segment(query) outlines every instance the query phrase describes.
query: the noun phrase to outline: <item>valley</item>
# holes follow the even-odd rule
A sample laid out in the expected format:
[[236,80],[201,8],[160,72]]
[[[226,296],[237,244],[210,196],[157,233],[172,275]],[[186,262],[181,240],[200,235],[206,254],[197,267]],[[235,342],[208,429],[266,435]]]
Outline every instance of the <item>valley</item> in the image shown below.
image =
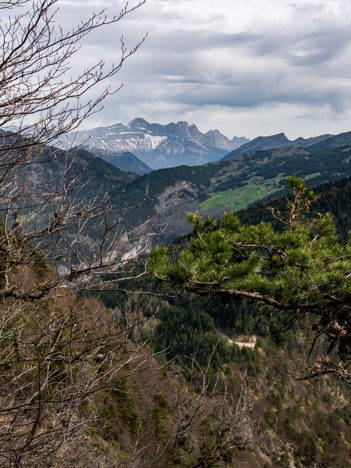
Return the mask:
[[325,182],[349,176],[351,172],[350,160],[351,144],[321,150],[283,147],[270,150],[261,150],[248,155],[237,156],[201,166],[181,166],[151,172],[128,183],[124,194],[120,194],[114,200],[117,206],[142,203],[127,219],[132,227],[148,219],[152,220],[153,229],[163,229],[165,241],[188,232],[186,213],[195,212],[204,216],[211,215],[218,219],[227,210],[237,211],[245,208],[253,203],[283,192],[286,177],[292,174],[305,179],[311,188]]

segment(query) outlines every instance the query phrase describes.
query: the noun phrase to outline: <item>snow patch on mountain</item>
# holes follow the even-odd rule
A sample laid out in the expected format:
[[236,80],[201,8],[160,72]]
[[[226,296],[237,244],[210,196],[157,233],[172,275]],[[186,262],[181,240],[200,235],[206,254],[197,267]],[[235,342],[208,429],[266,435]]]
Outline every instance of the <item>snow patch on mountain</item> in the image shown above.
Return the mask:
[[155,169],[178,166],[183,164],[188,165],[197,165],[219,160],[226,154],[248,141],[243,137],[239,138],[235,137],[231,141],[217,130],[211,130],[205,134],[201,133],[195,124],[190,125],[184,121],[163,125],[155,123],[150,124],[144,119],[138,118],[125,125],[118,123],[108,127],[103,127],[77,132],[68,136],[68,144],[78,145],[83,144],[87,147],[115,152],[130,152],[134,154],[150,167]]

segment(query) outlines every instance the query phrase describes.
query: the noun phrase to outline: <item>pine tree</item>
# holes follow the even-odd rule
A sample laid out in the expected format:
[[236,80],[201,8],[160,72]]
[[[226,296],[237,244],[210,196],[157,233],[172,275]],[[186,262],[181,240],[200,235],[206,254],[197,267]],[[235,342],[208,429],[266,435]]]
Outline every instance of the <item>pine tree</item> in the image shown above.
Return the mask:
[[[255,226],[242,224],[236,216],[227,212],[219,223],[210,217],[203,221],[199,215],[192,214],[188,217],[192,227],[192,235],[189,245],[180,252],[174,261],[165,247],[158,247],[151,252],[148,265],[149,271],[162,283],[204,296],[218,295],[227,300],[243,298],[258,304],[271,317],[271,331],[277,333],[289,329],[298,321],[307,319],[315,333],[315,341],[324,336],[329,345],[325,356],[314,362],[313,376],[325,373],[334,373],[351,383],[351,375],[347,369],[351,362],[351,242],[346,243],[337,235],[331,214],[318,215],[313,218],[305,216],[315,195],[307,189],[303,179],[292,177],[287,179],[287,186],[291,191],[291,197],[286,197],[287,207],[286,214],[270,209],[273,218],[284,228],[280,231],[274,230],[271,223],[263,222]],[[337,352],[337,360],[331,358],[333,349]]]

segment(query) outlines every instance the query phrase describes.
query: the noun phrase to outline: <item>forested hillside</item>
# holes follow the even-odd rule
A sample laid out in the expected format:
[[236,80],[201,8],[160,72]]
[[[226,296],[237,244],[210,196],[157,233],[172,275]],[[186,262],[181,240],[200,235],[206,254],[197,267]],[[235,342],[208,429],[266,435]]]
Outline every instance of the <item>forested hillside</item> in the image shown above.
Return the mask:
[[[215,301],[195,300],[191,295],[177,298],[154,299],[150,302],[143,300],[142,310],[154,319],[151,328],[143,325],[135,329],[134,338],[144,339],[148,337],[154,351],[162,351],[171,362],[169,366],[168,383],[174,389],[170,376],[183,375],[202,409],[194,416],[190,405],[188,416],[194,418],[193,423],[183,419],[183,423],[188,424],[186,440],[172,446],[172,450],[164,452],[166,457],[154,466],[177,466],[192,467],[199,463],[205,466],[221,467],[236,466],[240,463],[248,463],[252,466],[267,467],[310,466],[322,467],[327,466],[343,467],[349,464],[349,445],[351,438],[351,410],[348,400],[349,389],[333,379],[323,378],[316,380],[296,381],[291,374],[300,375],[301,369],[305,368],[313,338],[308,326],[296,328],[284,336],[284,340],[276,344],[268,337],[268,323],[259,310],[244,303],[231,303],[226,305]],[[159,439],[160,444],[169,437],[179,413],[174,394],[165,389],[163,377],[152,384],[163,391],[164,401],[158,411],[163,425],[164,439]],[[230,413],[232,403],[240,413],[243,409],[237,399],[248,384],[253,401],[246,400],[246,410],[241,413],[246,422],[237,414]],[[227,336],[234,340],[249,341],[254,335],[257,339],[254,349],[232,345]],[[209,385],[206,398],[202,399],[203,372],[206,368]],[[121,301],[109,293],[109,305],[119,309]],[[140,415],[140,400],[138,396],[131,407]],[[197,432],[198,417],[204,418],[203,410],[206,415],[201,432]],[[115,436],[122,449],[127,447],[123,435]],[[222,380],[214,395],[211,390],[219,375]],[[228,432],[225,444],[218,423]],[[318,345],[311,359],[323,350]],[[220,405],[225,405],[228,411],[226,415]],[[136,392],[140,397],[140,380]],[[245,375],[246,384],[240,379]],[[231,444],[229,451],[227,443]]]
[[[316,198],[313,202],[310,209],[310,216],[319,212],[324,214],[328,212],[332,213],[334,222],[338,232],[342,236],[347,239],[348,233],[351,229],[351,181],[349,177],[344,179],[338,180],[320,185],[313,189]],[[272,207],[275,211],[279,211],[283,213],[286,209],[286,199],[282,196],[277,198],[267,200],[262,203],[256,204],[251,206],[245,210],[242,210],[237,213],[241,221],[248,224],[257,224],[262,221],[272,222],[278,230],[280,227],[279,223],[274,220],[268,207]]]
[[117,206],[138,205],[128,218],[130,225],[136,225],[148,218],[152,218],[152,223],[155,229],[162,227],[165,231],[165,239],[169,240],[187,232],[184,213],[196,212],[202,215],[211,215],[218,219],[226,210],[237,211],[258,201],[279,193],[284,189],[286,177],[292,175],[305,178],[310,188],[331,180],[336,180],[350,175],[350,158],[351,144],[320,151],[308,152],[303,149],[285,148],[263,151],[219,162],[196,167],[181,166],[176,168],[155,171],[129,183],[127,191],[112,200]]

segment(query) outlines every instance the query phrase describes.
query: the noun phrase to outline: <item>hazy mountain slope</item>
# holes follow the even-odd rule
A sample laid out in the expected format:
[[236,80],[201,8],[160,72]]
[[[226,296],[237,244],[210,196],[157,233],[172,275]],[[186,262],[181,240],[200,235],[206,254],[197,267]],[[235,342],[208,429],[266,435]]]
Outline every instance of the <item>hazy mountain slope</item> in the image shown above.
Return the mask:
[[139,175],[143,175],[151,172],[153,170],[132,153],[128,152],[119,153],[113,152],[107,150],[91,149],[92,152],[105,161],[113,165],[121,170],[125,172],[131,172]]
[[[68,151],[52,146],[39,145],[31,147],[26,154],[27,141],[25,137],[14,136],[11,132],[0,132],[2,137],[2,149],[6,157],[3,162],[2,177],[10,166],[14,173],[13,178],[13,184],[9,184],[11,191],[16,185],[25,189],[25,193],[20,194],[25,198],[35,197],[42,193],[47,199],[51,195],[56,199],[62,192],[70,198],[87,198],[87,201],[97,199],[107,193],[117,193],[122,191],[130,182],[139,177],[137,174],[123,171],[83,148]],[[63,192],[59,189],[69,184]],[[30,202],[25,204],[29,206]]]
[[328,149],[340,146],[351,143],[351,132],[346,132],[331,137],[327,139],[317,143],[312,146],[310,146],[309,151],[319,151]]
[[[79,242],[83,249],[90,243],[94,246],[96,240],[101,238],[103,227],[103,217],[98,214],[104,211],[111,212],[109,216],[110,224],[114,222],[113,217],[118,222],[121,212],[112,211],[117,205],[111,206],[108,199],[113,197],[117,200],[119,196],[131,181],[138,177],[136,174],[122,172],[121,170],[86,151],[81,149],[74,151],[67,152],[53,148],[48,148],[41,152],[32,154],[23,167],[17,169],[15,183],[9,186],[9,190],[13,189],[15,184],[23,188],[21,197],[16,199],[16,206],[20,219],[24,220],[23,230],[31,230],[37,227],[41,229],[48,224],[51,216],[58,210],[63,212],[69,221],[63,227],[68,241],[75,239]],[[70,214],[81,210],[82,224],[74,221],[74,214]],[[130,248],[125,242],[125,249]]]
[[143,119],[138,118],[125,125],[119,123],[109,127],[102,127],[78,132],[68,136],[68,143],[76,145],[83,144],[91,148],[96,148],[116,152],[131,152],[153,169],[177,166],[185,164],[190,165],[198,165],[218,160],[227,153],[249,140],[242,138],[235,138],[231,141],[217,130],[211,130],[205,134],[201,133],[195,125],[190,125],[186,122],[171,123],[167,125],[149,123]]
[[[128,173],[122,171],[113,165],[92,154],[92,153],[83,149],[78,149],[67,152],[53,148],[48,148],[40,157],[39,162],[34,159],[32,163],[23,169],[26,179],[35,183],[50,183],[54,186],[60,187],[63,182],[66,169],[69,167],[69,171],[66,174],[66,179],[72,179],[81,173],[74,185],[75,189],[79,189],[82,196],[87,196],[91,198],[101,193],[117,191],[121,191],[132,181],[138,177],[136,174]],[[71,195],[74,196],[74,190]]]

